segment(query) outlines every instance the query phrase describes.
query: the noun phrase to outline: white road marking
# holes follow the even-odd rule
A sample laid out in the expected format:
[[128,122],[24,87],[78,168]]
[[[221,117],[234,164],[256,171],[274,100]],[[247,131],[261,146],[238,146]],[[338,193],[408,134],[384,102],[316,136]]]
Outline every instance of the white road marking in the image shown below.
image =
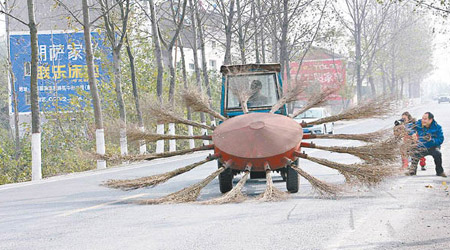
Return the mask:
[[138,194],[130,196],[127,196],[117,200],[100,204],[94,206],[83,208],[72,210],[69,211],[58,215],[55,217],[64,217],[69,216],[74,214],[83,212],[100,208],[104,207],[108,205],[114,204],[127,200],[135,198],[138,198],[146,195],[148,194],[144,193],[142,194]]

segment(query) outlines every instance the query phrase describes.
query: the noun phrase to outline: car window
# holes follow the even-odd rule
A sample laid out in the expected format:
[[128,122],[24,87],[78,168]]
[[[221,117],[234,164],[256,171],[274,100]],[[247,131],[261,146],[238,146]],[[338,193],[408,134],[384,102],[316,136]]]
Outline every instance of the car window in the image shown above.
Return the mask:
[[301,114],[296,117],[298,119],[309,119],[320,118],[324,117],[323,110],[319,109],[311,109]]
[[[265,74],[241,75],[235,75],[227,77],[227,106],[229,109],[240,108],[240,104],[239,99],[237,95],[239,93],[246,93],[249,97],[247,104],[249,108],[256,107],[260,107],[273,106],[277,101],[277,94],[276,73],[263,73]],[[256,85],[255,82],[260,82]],[[260,86],[256,88],[254,86]]]

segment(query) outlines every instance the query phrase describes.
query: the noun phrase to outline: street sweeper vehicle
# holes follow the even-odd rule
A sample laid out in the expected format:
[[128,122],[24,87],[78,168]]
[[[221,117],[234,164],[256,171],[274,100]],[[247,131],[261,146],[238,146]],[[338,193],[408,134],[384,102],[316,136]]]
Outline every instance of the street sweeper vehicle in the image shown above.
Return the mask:
[[[202,180],[162,197],[140,200],[139,204],[164,204],[190,202],[196,202],[202,190],[218,176],[220,191],[225,194],[218,197],[198,202],[205,204],[219,204],[244,201],[247,197],[241,191],[248,179],[266,177],[266,190],[255,198],[261,201],[274,201],[284,199],[289,195],[273,186],[272,172],[278,171],[286,181],[286,188],[291,194],[299,191],[299,174],[311,184],[312,189],[325,196],[336,196],[345,190],[342,184],[328,183],[313,176],[302,169],[299,163],[300,158],[316,163],[318,167],[325,167],[335,170],[335,174],[343,176],[346,183],[351,184],[344,186],[361,185],[372,186],[397,173],[397,166],[400,161],[399,145],[391,135],[393,130],[384,130],[363,134],[304,134],[302,128],[332,122],[382,116],[391,110],[392,104],[384,99],[377,99],[348,109],[339,114],[321,118],[315,121],[298,123],[294,118],[312,108],[322,105],[336,89],[322,89],[319,93],[306,95],[308,104],[291,114],[287,114],[286,103],[296,100],[299,94],[305,91],[306,87],[299,83],[283,92],[280,70],[280,64],[247,64],[221,66],[222,80],[222,96],[220,102],[220,112],[214,110],[211,100],[203,93],[201,88],[186,88],[181,95],[184,102],[192,111],[207,114],[214,120],[220,120],[219,124],[215,126],[184,118],[184,112],[171,107],[165,107],[158,103],[147,107],[149,114],[156,119],[158,124],[176,123],[212,131],[210,135],[157,134],[137,129],[127,128],[128,141],[154,142],[162,140],[211,140],[212,144],[168,152],[121,156],[101,156],[103,160],[116,160],[130,161],[149,160],[185,154],[200,151],[214,151],[204,159],[176,169],[172,169],[162,173],[127,180],[109,180],[103,185],[113,188],[128,190],[157,186],[198,167],[212,161],[218,160],[218,168]],[[325,151],[350,154],[360,158],[361,162],[346,164],[311,156],[302,152],[302,148],[314,148]],[[366,145],[349,147],[317,145],[311,142],[302,142],[303,139],[327,139],[354,140],[366,142]],[[239,182],[233,186],[233,177],[242,172]]]
[[212,138],[216,148],[215,152],[223,155],[218,161],[219,169],[228,162],[230,166],[219,175],[220,192],[225,193],[233,189],[233,177],[243,171],[250,171],[250,179],[266,178],[266,171],[278,171],[286,182],[286,187],[289,192],[294,193],[298,191],[299,184],[298,173],[290,166],[298,164],[293,152],[299,149],[303,132],[301,126],[287,116],[286,104],[281,105],[271,113],[272,108],[282,97],[282,91],[283,87],[279,64],[248,64],[246,65],[230,65],[221,67],[222,78],[221,109],[221,115],[227,118],[234,118],[223,122],[214,132]]

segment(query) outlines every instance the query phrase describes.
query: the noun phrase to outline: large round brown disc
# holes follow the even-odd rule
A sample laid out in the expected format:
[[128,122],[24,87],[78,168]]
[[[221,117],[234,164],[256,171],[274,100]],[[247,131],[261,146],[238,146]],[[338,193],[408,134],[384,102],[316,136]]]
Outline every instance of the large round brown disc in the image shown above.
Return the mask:
[[214,145],[220,150],[228,154],[244,158],[265,158],[282,154],[294,148],[301,142],[302,136],[302,127],[295,121],[288,117],[281,115],[266,113],[251,113],[234,117],[225,121],[216,128],[213,133],[212,138]]

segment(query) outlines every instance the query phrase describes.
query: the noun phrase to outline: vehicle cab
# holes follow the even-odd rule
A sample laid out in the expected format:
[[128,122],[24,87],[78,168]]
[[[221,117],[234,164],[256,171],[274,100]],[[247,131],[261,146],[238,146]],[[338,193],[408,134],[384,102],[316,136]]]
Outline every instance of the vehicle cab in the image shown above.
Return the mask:
[[[249,112],[269,112],[274,104],[282,97],[282,83],[280,71],[280,64],[247,64],[245,65],[223,65],[220,70],[222,74],[221,115],[229,118],[243,114],[242,108],[238,96],[236,95],[236,91],[246,91],[250,93],[255,84],[258,83],[261,91],[250,96],[247,103]],[[284,115],[287,115],[286,105],[283,105],[276,113]]]

